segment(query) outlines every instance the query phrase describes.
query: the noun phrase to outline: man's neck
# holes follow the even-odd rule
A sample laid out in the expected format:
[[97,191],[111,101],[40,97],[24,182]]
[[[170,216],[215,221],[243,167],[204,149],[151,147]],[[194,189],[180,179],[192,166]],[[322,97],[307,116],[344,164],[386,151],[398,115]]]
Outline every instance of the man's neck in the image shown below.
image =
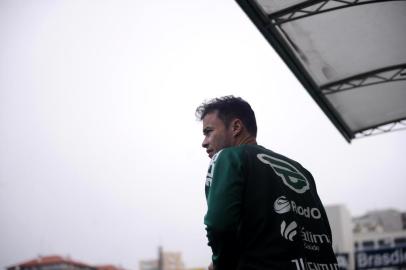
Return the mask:
[[257,144],[256,139],[256,138],[250,135],[247,135],[245,136],[240,137],[242,138],[238,138],[235,145],[239,145],[252,144]]

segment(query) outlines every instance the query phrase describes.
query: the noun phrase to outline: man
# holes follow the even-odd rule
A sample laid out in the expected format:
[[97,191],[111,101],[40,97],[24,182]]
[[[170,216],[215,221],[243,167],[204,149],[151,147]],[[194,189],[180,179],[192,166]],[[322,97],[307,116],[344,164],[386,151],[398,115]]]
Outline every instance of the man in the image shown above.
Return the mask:
[[256,141],[257,129],[255,115],[249,104],[241,98],[227,96],[214,99],[197,107],[196,116],[203,121],[203,129],[204,139],[202,144],[211,160],[207,175],[205,188],[208,207],[204,220],[207,232],[208,244],[212,250],[212,263],[208,268],[217,270],[252,269],[302,270],[309,269],[339,269],[332,248],[331,231],[325,211],[316,191],[316,186],[311,174],[297,162],[258,145]]

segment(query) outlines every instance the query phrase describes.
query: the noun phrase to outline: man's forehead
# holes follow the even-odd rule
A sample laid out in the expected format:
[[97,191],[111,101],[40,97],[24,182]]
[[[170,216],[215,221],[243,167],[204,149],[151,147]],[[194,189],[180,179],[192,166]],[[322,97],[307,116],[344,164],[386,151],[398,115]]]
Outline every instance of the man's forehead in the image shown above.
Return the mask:
[[217,119],[217,115],[213,113],[210,113],[205,115],[202,120],[203,128],[203,133],[205,133],[210,130],[212,129],[219,124]]

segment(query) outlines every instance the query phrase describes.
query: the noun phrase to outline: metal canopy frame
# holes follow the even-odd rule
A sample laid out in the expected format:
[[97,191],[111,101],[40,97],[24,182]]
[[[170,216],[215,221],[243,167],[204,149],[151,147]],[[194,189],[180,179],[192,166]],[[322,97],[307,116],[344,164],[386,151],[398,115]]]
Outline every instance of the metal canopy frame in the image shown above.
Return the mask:
[[324,85],[320,86],[321,91],[326,95],[337,92],[342,91],[349,90],[360,87],[396,81],[402,81],[406,80],[406,64],[398,65],[368,72],[351,77],[338,81]]
[[406,120],[398,120],[400,121],[395,121],[388,124],[385,124],[365,130],[359,131],[356,134],[356,138],[367,137],[369,136],[382,134],[384,133],[397,131],[406,130]]
[[362,1],[358,0],[347,1],[343,0],[311,0],[293,6],[283,10],[274,13],[268,16],[273,22],[273,24],[278,25],[291,21],[322,13],[350,7],[360,5],[379,2],[394,1],[392,0],[366,0]]
[[[341,104],[337,105],[331,97],[338,94],[347,94],[352,91],[358,91],[370,87],[382,87],[391,83],[402,82],[402,86],[397,86],[396,93],[401,93],[399,98],[406,109],[406,85],[402,81],[406,81],[406,62],[397,63],[393,65],[381,66],[339,78],[326,83],[320,81],[304,62],[298,54],[302,48],[292,38],[293,34],[286,31],[283,26],[290,23],[296,23],[313,16],[324,15],[324,16],[363,5],[380,4],[387,2],[406,2],[405,0],[321,0],[293,1],[282,3],[283,0],[276,5],[287,6],[278,9],[271,6],[279,0],[235,0],[292,71],[308,92],[323,111],[348,142],[353,139],[406,129],[406,115],[402,110],[400,118],[391,118],[388,122],[386,118],[371,125],[366,120],[360,129],[355,123],[358,119],[352,122],[348,120],[347,112],[343,110]],[[263,6],[262,5],[269,4],[266,11]],[[399,36],[405,34],[398,31]],[[406,44],[404,44],[405,52],[406,56]],[[386,104],[390,104],[389,100]]]

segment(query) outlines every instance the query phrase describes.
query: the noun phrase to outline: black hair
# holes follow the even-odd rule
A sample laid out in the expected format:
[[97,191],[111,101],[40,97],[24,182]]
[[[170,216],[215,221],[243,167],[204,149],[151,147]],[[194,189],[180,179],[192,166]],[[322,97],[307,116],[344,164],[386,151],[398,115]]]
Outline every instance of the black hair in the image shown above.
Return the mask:
[[195,114],[198,119],[201,120],[208,114],[213,112],[217,112],[218,116],[224,123],[227,128],[232,120],[236,118],[240,119],[249,133],[256,137],[257,133],[257,126],[256,121],[255,114],[248,102],[239,97],[235,97],[231,95],[227,96],[216,98],[203,102],[196,110]]

